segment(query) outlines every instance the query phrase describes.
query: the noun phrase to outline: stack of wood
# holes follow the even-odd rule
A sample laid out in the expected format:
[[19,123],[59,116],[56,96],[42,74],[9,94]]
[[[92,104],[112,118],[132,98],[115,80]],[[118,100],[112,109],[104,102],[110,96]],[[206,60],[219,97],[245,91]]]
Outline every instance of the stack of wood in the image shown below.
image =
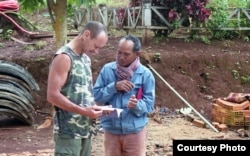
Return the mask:
[[[221,124],[226,124],[227,126],[234,127],[238,127],[248,129],[250,128],[250,103],[248,99],[247,98],[243,99],[242,97],[244,96],[241,96],[241,100],[237,99],[235,95],[244,95],[241,93],[238,94],[234,93],[230,93],[228,97],[226,98],[220,98],[216,99],[214,103],[212,105],[212,110],[211,112],[212,116],[212,120],[213,122],[217,122]],[[234,98],[234,99],[232,98],[233,96]]]

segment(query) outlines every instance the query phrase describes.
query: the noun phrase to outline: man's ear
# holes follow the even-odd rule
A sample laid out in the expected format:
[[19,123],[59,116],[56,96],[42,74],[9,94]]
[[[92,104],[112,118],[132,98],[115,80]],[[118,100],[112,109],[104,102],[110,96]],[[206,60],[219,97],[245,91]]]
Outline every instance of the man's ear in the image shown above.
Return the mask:
[[141,56],[141,51],[139,51],[135,54],[139,57]]
[[85,30],[83,34],[84,38],[89,38],[91,36],[91,32],[89,30]]

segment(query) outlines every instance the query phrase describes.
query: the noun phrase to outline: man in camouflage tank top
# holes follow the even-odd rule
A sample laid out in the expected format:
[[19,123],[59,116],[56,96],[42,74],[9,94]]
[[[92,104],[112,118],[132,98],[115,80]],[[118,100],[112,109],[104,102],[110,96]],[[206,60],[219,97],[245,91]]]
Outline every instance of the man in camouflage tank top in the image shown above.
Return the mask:
[[95,104],[93,96],[93,87],[91,67],[91,61],[87,54],[99,53],[100,48],[104,47],[108,40],[108,35],[105,26],[99,22],[91,21],[86,24],[81,32],[72,40],[57,51],[50,66],[50,69],[48,77],[47,94],[47,100],[55,107],[54,124],[55,156],[69,155],[72,156],[91,156],[91,144],[90,133],[91,119],[99,118],[102,114],[102,110]]

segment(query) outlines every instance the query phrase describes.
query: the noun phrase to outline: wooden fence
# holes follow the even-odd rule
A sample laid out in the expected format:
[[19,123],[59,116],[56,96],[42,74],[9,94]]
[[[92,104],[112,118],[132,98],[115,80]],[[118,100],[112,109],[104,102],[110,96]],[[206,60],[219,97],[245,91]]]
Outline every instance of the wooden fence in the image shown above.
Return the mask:
[[[93,9],[87,10],[80,10],[75,13],[75,18],[79,25],[85,18],[86,21],[91,20],[97,20],[103,23],[109,28],[114,28],[127,30],[134,29],[158,30],[172,30],[176,28],[191,29],[197,29],[197,30],[206,28],[206,26],[201,26],[197,27],[196,25],[191,25],[187,27],[182,27],[184,20],[190,20],[190,17],[182,17],[176,22],[174,24],[168,21],[165,17],[164,12],[166,9],[165,7],[157,6],[153,6],[152,7],[150,3],[146,3],[141,6],[137,7],[111,8],[109,8],[104,5],[100,5],[97,9],[97,11],[93,11]],[[250,9],[244,8],[229,8],[227,18],[222,24],[212,29],[225,30],[237,30],[241,31],[245,30],[250,31]],[[233,22],[238,24],[234,24],[233,27],[229,27],[228,22]],[[97,12],[97,15],[94,15],[94,12]],[[242,24],[243,18],[244,20],[244,24]],[[122,16],[121,14],[122,11]],[[212,18],[214,17],[209,17]]]

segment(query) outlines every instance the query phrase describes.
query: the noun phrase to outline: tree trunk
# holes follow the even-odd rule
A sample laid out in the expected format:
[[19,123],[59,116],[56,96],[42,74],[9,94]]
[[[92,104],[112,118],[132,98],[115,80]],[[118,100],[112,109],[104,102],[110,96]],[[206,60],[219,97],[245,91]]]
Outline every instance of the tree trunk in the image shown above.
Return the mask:
[[50,14],[51,20],[55,35],[56,45],[56,50],[57,50],[66,43],[67,39],[67,0],[58,0],[54,2],[54,0],[47,0],[48,8]]
[[[51,0],[47,0],[48,9],[50,16],[52,24],[53,30],[54,28],[54,33],[56,45],[56,47],[55,51],[56,51],[62,46],[66,43],[67,39],[67,0],[56,0],[58,1]],[[54,115],[54,106],[51,105],[50,113],[50,117],[47,117],[43,124],[40,125],[39,128],[44,128],[49,127],[52,123],[52,118]]]

